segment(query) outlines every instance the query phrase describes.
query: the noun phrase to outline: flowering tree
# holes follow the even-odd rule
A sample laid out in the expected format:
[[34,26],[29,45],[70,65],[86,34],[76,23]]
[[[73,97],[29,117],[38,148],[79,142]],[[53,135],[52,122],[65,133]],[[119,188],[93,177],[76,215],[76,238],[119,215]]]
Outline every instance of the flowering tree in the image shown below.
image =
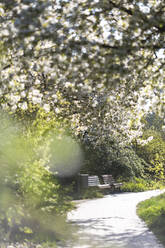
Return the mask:
[[164,66],[165,62],[163,54],[164,50],[164,34],[165,30],[164,11],[165,6],[163,1],[147,0],[143,1],[115,0],[94,1],[86,0],[48,0],[9,0],[0,2],[0,28],[1,50],[1,65],[0,84],[1,106],[14,112],[20,109],[27,110],[30,104],[42,106],[46,111],[53,110],[56,115],[69,120],[76,134],[87,132],[89,136],[96,132],[99,138],[111,135],[122,136],[122,140],[134,138],[141,133],[140,119],[144,113],[152,108],[157,109],[159,113],[163,114],[165,98],[164,91]]

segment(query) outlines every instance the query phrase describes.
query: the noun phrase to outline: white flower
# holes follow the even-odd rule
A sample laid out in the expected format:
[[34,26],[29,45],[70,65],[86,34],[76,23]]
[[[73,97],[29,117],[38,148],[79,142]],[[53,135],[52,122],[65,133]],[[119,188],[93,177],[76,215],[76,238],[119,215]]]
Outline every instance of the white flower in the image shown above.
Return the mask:
[[165,133],[165,125],[164,126],[163,124],[162,129]]
[[22,96],[20,97],[26,97],[26,94],[24,90],[23,93],[22,91],[20,95]]
[[11,100],[14,105],[16,103],[20,100],[20,96],[18,95],[11,95]]
[[24,103],[19,103],[18,107],[19,106],[22,110],[27,110],[28,107],[26,102],[22,102]]
[[14,81],[10,81],[9,84],[12,88],[13,87],[15,86],[15,82]]
[[70,82],[66,82],[65,85],[66,88],[73,86],[72,85]]
[[97,85],[97,88],[102,88],[103,87],[103,83],[102,85],[101,83]]
[[13,105],[11,108],[12,111],[15,111],[17,109],[17,105]]
[[38,96],[40,93],[40,91],[36,89],[35,88],[32,92],[33,96]]
[[0,15],[3,16],[4,16],[5,12],[3,8],[0,7]]
[[152,140],[153,140],[153,136],[151,136],[146,140],[149,142]]
[[39,85],[40,84],[40,80],[38,79],[36,79],[34,83],[37,85]]
[[98,103],[98,101],[94,100],[94,103],[93,101],[92,107],[96,107]]
[[43,107],[46,112],[49,112],[50,110],[50,105],[48,104],[44,104]]
[[32,99],[33,103],[36,104],[40,104],[41,102],[41,98],[39,97],[33,96]]
[[58,101],[58,99],[57,95],[52,95],[53,101],[55,103],[59,102]]
[[55,111],[57,114],[60,113],[60,112],[59,108],[55,108]]

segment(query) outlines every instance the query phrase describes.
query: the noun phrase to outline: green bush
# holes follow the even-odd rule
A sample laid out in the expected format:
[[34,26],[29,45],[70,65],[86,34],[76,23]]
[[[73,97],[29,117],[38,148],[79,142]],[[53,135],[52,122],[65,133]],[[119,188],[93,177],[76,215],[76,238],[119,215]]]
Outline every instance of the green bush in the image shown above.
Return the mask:
[[147,143],[142,145],[143,144],[136,144],[135,147],[138,156],[144,159],[148,165],[148,166],[145,167],[145,173],[150,175],[154,178],[164,179],[165,177],[165,142],[163,138],[162,137],[161,133],[155,130],[149,129],[151,130],[145,130],[142,139],[145,140],[152,138],[150,139],[152,140]]
[[96,146],[95,144],[95,146],[89,142],[85,145],[84,146],[85,154],[86,158],[83,169],[82,168],[82,173],[94,174],[98,175],[107,174],[112,174],[117,180],[120,176],[121,177],[128,180],[134,176],[139,177],[144,175],[144,169],[147,165],[147,163],[141,158],[139,158],[135,151],[131,147],[124,147],[118,144],[118,142],[110,139],[107,141],[103,140],[101,144],[100,143]]
[[[53,121],[50,118],[50,123],[44,114],[42,112],[42,118],[40,118],[31,126],[26,130],[16,126],[7,119],[4,118],[4,123],[1,122],[0,131],[0,163],[1,169],[0,192],[0,236],[1,240],[16,241],[20,239],[25,239],[29,238],[38,239],[45,241],[51,239],[63,238],[63,236],[67,235],[66,228],[66,213],[73,208],[70,197],[67,197],[66,190],[59,183],[55,175],[52,174],[49,170],[48,164],[51,156],[49,147],[51,143],[50,136],[45,134],[47,131],[52,130]],[[56,123],[54,120],[54,128],[56,128]]]
[[124,182],[121,188],[122,191],[129,192],[139,192],[146,191],[148,188],[145,182],[141,181],[142,182],[138,182],[135,180],[133,180],[129,182]]
[[152,179],[148,179],[138,178],[134,177],[133,179],[128,182],[124,182],[121,188],[122,191],[129,192],[140,192],[148,190],[157,189],[159,189],[165,187],[164,183],[160,181],[159,182],[151,180]]

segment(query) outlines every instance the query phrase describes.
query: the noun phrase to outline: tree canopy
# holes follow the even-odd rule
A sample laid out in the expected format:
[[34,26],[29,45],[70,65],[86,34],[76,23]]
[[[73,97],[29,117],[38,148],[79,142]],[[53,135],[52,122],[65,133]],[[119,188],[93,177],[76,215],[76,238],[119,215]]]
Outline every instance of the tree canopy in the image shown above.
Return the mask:
[[164,15],[165,5],[163,1],[145,0],[106,0],[102,1],[96,0],[47,0],[9,0],[0,2],[0,37],[1,41],[0,84],[1,107],[14,112],[23,109],[27,111],[30,105],[40,105],[48,111],[53,110],[57,117],[68,119],[77,135],[86,132],[89,136],[96,132],[99,138],[108,135],[122,136],[122,140],[128,137],[132,139],[141,134],[141,128],[140,119],[144,113],[152,109],[157,110],[163,117],[165,101],[164,68],[165,62],[164,55],[164,44],[165,22]]

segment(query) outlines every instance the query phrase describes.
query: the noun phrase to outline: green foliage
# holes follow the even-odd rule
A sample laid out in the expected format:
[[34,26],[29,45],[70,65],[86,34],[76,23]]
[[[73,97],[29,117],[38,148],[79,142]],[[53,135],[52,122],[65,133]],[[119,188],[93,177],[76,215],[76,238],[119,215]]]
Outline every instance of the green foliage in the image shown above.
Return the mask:
[[96,187],[89,187],[86,189],[82,192],[81,191],[81,195],[80,198],[83,199],[89,199],[98,198],[102,198],[104,196],[103,192]]
[[144,159],[149,165],[150,166],[146,167],[146,172],[150,174],[152,177],[161,179],[162,178],[163,179],[165,175],[165,142],[160,133],[160,132],[153,130],[150,130],[152,129],[144,131],[144,133],[142,139],[146,140],[151,137],[152,137],[151,141],[143,145],[138,144],[135,148],[138,155]]
[[89,143],[85,146],[86,158],[84,168],[83,166],[82,171],[86,173],[99,175],[104,174],[111,174],[116,178],[121,177],[119,178],[128,179],[134,176],[143,176],[144,172],[144,167],[146,167],[147,163],[142,159],[138,157],[134,150],[130,147],[124,147],[119,145],[118,142],[110,140],[105,142],[103,142],[97,146],[93,146]]
[[142,202],[138,204],[137,214],[146,222],[149,227],[156,235],[161,242],[165,245],[165,240],[164,236],[165,230],[165,224],[164,226],[165,220],[165,194],[162,194],[156,197],[152,197],[152,198]]
[[127,192],[139,192],[148,190],[149,188],[146,182],[144,181],[146,180],[136,178],[132,179],[132,180],[128,182],[124,182],[122,186],[121,185],[121,190]]
[[144,129],[147,130],[149,129],[157,131],[162,137],[164,139],[165,139],[165,135],[163,130],[162,128],[164,124],[164,122],[163,118],[162,118],[154,113],[150,114],[148,114],[145,119],[145,125]]
[[157,189],[163,188],[165,186],[163,182],[157,182],[150,179],[147,180],[147,179],[138,178],[134,177],[133,179],[128,182],[124,182],[122,186],[121,185],[121,190],[127,192],[140,192],[148,190]]
[[1,175],[3,175],[0,181],[0,202],[1,206],[0,211],[0,219],[1,239],[11,240],[9,241],[25,238],[33,238],[42,240],[61,238],[67,234],[65,221],[67,212],[73,208],[71,200],[67,195],[66,189],[60,185],[55,175],[52,174],[49,170],[48,163],[51,156],[51,152],[49,148],[50,142],[51,144],[49,133],[48,135],[44,134],[50,130],[52,134],[52,128],[57,128],[55,120],[46,121],[46,114],[42,113],[42,118],[34,121],[32,126],[25,130],[25,129],[14,127],[14,123],[9,121],[4,118],[4,122],[1,123],[0,132],[1,139],[0,146],[0,157]]

